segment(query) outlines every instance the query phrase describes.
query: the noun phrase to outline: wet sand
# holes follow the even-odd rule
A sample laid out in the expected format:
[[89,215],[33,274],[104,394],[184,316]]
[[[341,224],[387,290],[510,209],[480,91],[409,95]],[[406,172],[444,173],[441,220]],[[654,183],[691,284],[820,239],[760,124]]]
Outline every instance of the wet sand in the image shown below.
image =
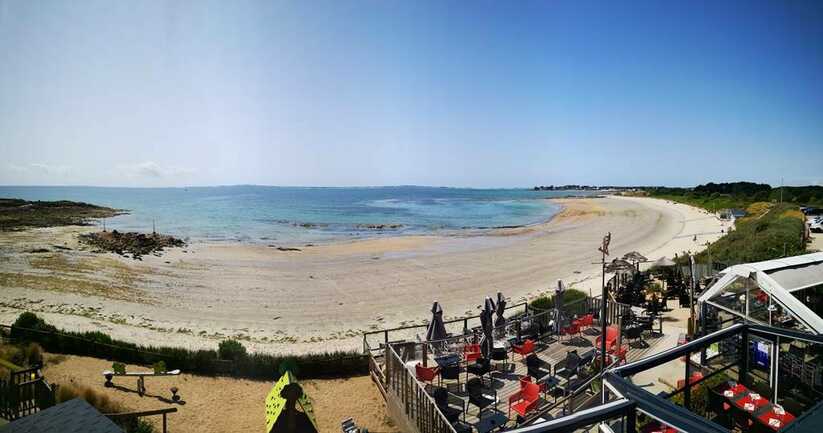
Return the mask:
[[[363,331],[425,322],[433,300],[441,302],[446,319],[475,314],[484,297],[502,291],[513,302],[530,299],[556,287],[557,279],[582,290],[599,286],[598,246],[605,232],[612,232],[611,258],[636,250],[652,260],[689,250],[698,252],[706,242],[717,239],[724,224],[712,215],[692,207],[654,199],[611,197],[557,200],[565,209],[549,222],[533,226],[450,236],[412,236],[372,239],[306,247],[298,251],[282,251],[262,245],[200,243],[166,251],[161,257],[147,256],[141,261],[83,250],[76,242],[76,235],[90,228],[76,227],[29,230],[25,232],[0,233],[0,322],[9,323],[23,310],[39,312],[49,321],[65,328],[103,330],[118,338],[141,343],[215,348],[219,340],[230,336],[242,339],[253,350],[296,353],[360,348]],[[45,247],[49,252],[30,252]]]

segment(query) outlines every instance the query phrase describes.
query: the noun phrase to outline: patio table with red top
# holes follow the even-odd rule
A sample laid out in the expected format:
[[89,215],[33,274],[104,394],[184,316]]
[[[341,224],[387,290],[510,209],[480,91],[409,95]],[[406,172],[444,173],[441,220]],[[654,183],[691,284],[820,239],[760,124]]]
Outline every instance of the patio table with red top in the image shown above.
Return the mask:
[[795,416],[784,410],[782,414],[778,414],[774,405],[770,405],[765,409],[758,413],[756,417],[757,421],[775,431],[778,431],[788,424],[795,420]]
[[[724,394],[733,405],[749,414],[756,421],[774,431],[778,431],[794,420],[795,416],[784,410],[779,415],[777,412],[777,407],[767,399],[761,396],[755,400],[750,390],[741,384],[737,384],[723,391]],[[751,405],[747,410],[747,404]]]
[[750,414],[753,414],[757,412],[762,408],[770,404],[766,398],[759,396],[755,399],[752,392],[744,392],[742,396],[738,398],[731,400],[732,404]]

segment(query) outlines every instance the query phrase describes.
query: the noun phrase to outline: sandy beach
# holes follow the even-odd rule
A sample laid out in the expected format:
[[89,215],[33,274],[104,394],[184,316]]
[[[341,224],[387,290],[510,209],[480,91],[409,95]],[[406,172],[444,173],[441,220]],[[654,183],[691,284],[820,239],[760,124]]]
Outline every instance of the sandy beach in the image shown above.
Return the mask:
[[252,350],[296,353],[360,348],[363,331],[425,322],[433,300],[442,303],[446,319],[475,314],[484,297],[500,291],[514,302],[531,299],[555,287],[558,280],[581,290],[599,286],[598,246],[605,232],[612,232],[611,257],[619,257],[634,249],[652,260],[686,251],[699,251],[705,244],[720,237],[724,224],[712,215],[702,210],[657,199],[611,196],[602,198],[557,200],[565,209],[548,223],[527,227],[461,235],[392,237],[303,247],[298,251],[283,251],[263,245],[199,243],[169,250],[158,257],[146,256],[142,261],[88,251],[77,244],[77,234],[91,230],[87,227],[64,227],[0,233],[0,322],[9,323],[22,311],[35,311],[59,327],[104,330],[117,338],[134,342],[192,347],[216,347],[218,340],[229,337],[242,338]]

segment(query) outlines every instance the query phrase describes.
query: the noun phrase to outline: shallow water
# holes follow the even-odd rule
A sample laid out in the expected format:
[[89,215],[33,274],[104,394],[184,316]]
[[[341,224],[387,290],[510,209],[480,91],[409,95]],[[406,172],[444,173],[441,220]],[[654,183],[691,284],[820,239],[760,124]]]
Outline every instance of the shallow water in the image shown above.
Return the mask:
[[445,233],[534,224],[548,220],[559,211],[559,206],[544,199],[553,197],[590,194],[586,192],[554,191],[534,191],[523,189],[479,189],[415,187],[323,188],[248,186],[227,186],[221,187],[155,188],[53,187],[0,187],[0,197],[12,197],[30,200],[73,200],[130,210],[129,214],[107,219],[106,226],[111,229],[150,231],[154,223],[158,231],[192,240],[267,243],[304,243],[389,235]]

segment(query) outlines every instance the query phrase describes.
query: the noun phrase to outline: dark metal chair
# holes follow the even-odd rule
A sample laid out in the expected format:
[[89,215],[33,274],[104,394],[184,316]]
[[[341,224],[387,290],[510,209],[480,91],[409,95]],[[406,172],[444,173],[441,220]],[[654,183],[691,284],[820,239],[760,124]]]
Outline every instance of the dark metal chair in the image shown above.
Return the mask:
[[554,375],[568,380],[577,374],[580,362],[580,358],[578,355],[576,349],[571,351],[567,352],[566,357],[555,365]]
[[484,388],[482,382],[479,378],[473,378],[467,382],[467,391],[469,398],[469,402],[479,408],[478,418],[482,418],[482,414],[484,409],[492,405],[497,405],[497,399],[496,390],[491,390],[495,393],[491,396],[484,394]]
[[550,374],[551,374],[551,365],[548,363],[542,360],[535,354],[531,354],[526,357],[527,372],[528,376],[532,377],[537,381]]
[[643,326],[639,324],[634,324],[624,330],[624,335],[628,341],[635,341],[640,340],[642,345],[646,343],[642,339],[642,335],[644,330]]
[[489,374],[491,370],[491,365],[489,360],[483,357],[477,359],[474,363],[467,365],[466,370],[467,382],[469,381],[468,374],[471,373],[476,376],[480,378],[482,385],[482,380],[483,376]]
[[[462,414],[465,421],[465,401],[462,399],[449,393],[447,389],[439,387],[434,390],[433,395],[436,405],[441,412],[450,423],[456,423],[460,418]],[[453,403],[459,403],[459,408],[452,405]]]
[[709,404],[709,408],[711,412],[715,413],[715,419],[712,421],[716,422],[722,426],[730,429],[732,426],[731,420],[729,415],[729,411],[731,408],[722,392],[718,389],[710,389],[708,394]]
[[492,351],[491,358],[495,361],[501,361],[503,362],[495,365],[503,364],[503,371],[507,370],[508,364],[508,351],[503,347],[495,347]]
[[[440,382],[442,385],[442,380],[455,380],[459,392],[460,386],[460,373],[462,369],[459,364],[452,364],[442,367],[440,370]],[[449,384],[446,384],[448,390]]]

